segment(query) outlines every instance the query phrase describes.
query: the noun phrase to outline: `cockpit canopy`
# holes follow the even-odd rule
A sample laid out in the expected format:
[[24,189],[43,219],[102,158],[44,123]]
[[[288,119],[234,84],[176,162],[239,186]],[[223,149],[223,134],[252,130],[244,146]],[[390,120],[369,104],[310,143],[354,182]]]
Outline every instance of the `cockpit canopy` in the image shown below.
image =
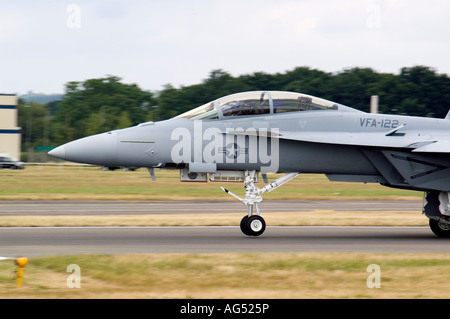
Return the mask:
[[229,95],[203,105],[182,114],[176,117],[195,119],[213,119],[224,118],[233,116],[250,115],[273,114],[277,113],[299,111],[326,110],[338,110],[338,104],[327,100],[304,94],[291,92],[273,91],[252,91]]

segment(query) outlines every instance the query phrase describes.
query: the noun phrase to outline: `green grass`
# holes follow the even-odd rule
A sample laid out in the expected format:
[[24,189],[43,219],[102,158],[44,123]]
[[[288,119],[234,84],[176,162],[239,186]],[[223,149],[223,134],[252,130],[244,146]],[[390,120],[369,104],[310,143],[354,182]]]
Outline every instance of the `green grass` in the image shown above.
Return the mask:
[[[11,262],[0,262],[0,298],[209,298],[378,298],[442,298],[446,299],[450,297],[450,257],[446,254],[383,254],[349,253],[230,253],[228,254],[161,254],[139,255],[81,255],[35,258],[30,259],[25,269],[24,284],[23,288],[15,288],[14,269]],[[71,264],[79,265],[81,272],[81,289],[67,288],[66,281],[69,275],[66,267]],[[380,267],[381,288],[371,289],[367,287],[367,279],[372,273],[367,271],[367,267],[373,263]]]
[[[221,191],[219,187],[222,186],[244,197],[243,183],[210,183],[179,182],[179,171],[163,170],[156,170],[157,180],[152,181],[146,169],[140,169],[136,171],[103,171],[96,167],[29,166],[24,171],[0,170],[0,199],[62,199],[85,200],[160,200],[167,199],[171,200],[202,199],[233,199]],[[264,194],[264,199],[400,199],[422,199],[422,193],[418,192],[387,188],[377,184],[331,182],[323,175],[305,174],[300,176],[272,192]],[[269,175],[269,180],[272,181],[280,175]],[[259,188],[264,185],[261,179],[258,184]]]

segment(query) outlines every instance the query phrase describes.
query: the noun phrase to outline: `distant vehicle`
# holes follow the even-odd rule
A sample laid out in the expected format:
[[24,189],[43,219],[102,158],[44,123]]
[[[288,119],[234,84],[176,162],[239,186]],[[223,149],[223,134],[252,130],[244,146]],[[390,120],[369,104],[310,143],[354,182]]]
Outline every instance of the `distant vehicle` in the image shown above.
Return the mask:
[[0,168],[20,169],[24,169],[25,167],[24,163],[14,158],[7,156],[0,155]]

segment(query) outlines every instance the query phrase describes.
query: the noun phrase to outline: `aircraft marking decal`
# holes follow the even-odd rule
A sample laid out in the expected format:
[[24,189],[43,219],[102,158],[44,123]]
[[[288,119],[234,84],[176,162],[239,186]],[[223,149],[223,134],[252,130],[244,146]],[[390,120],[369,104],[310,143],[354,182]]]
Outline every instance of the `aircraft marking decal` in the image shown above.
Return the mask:
[[400,125],[398,120],[384,119],[379,119],[368,117],[366,118],[360,118],[360,126],[363,127],[371,127],[388,128],[392,128],[390,129],[396,128]]

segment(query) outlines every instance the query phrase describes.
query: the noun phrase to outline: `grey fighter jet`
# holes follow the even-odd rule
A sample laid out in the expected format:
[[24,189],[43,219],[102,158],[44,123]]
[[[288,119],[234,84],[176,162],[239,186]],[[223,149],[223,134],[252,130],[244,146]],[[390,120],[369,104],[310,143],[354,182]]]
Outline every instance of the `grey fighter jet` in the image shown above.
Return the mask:
[[[224,191],[248,206],[248,212],[242,219],[240,226],[243,233],[249,236],[259,236],[265,231],[265,222],[258,207],[264,193],[272,191],[302,173],[315,173],[324,174],[332,181],[379,183],[384,186],[425,192],[424,214],[428,217],[431,230],[439,237],[450,237],[450,115],[443,119],[365,113],[340,104],[305,94],[276,91],[251,91],[226,96],[205,104],[169,120],[143,123],[136,126],[95,135],[73,141],[58,147],[49,152],[51,156],[70,161],[112,167],[146,167],[155,180],[154,168],[179,169],[181,181],[208,182],[234,181],[245,183],[245,196],[241,197],[223,188]],[[267,174],[274,173],[285,173],[279,178],[268,184]],[[259,175],[267,185],[261,188],[256,185]]]

